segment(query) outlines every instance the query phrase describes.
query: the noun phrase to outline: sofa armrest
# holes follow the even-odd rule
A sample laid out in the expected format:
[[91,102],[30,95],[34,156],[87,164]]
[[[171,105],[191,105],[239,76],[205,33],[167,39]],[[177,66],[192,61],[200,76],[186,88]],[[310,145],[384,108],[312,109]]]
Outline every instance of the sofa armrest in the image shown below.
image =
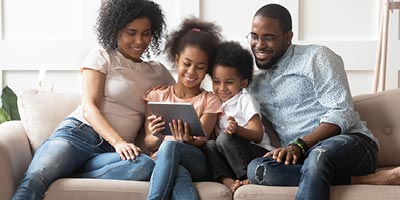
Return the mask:
[[10,199],[18,183],[22,177],[31,161],[32,157],[31,148],[24,128],[21,121],[10,121],[0,124],[0,197],[6,199]]

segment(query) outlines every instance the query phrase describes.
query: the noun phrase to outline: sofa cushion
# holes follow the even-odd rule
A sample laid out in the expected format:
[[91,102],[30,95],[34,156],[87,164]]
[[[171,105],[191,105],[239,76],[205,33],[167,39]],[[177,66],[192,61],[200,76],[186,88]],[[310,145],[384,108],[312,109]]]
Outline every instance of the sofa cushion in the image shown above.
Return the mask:
[[49,92],[33,90],[23,90],[18,95],[18,107],[22,123],[25,129],[31,145],[33,153],[43,141],[49,137],[59,123],[79,105],[81,98],[82,97],[78,94]]
[[367,122],[367,127],[372,131],[374,135],[379,141],[378,166],[387,166],[400,165],[400,160],[398,157],[400,154],[400,89],[391,90],[377,93],[361,95],[353,97],[355,109],[359,113],[362,120]]
[[[149,182],[143,181],[110,180],[108,179],[88,179],[64,178],[63,179],[59,179],[52,184],[50,186],[44,197],[44,200],[75,200],[86,199],[107,200],[111,199],[116,200],[137,199],[138,200],[147,198],[149,187]],[[206,200],[232,200],[232,194],[227,187],[219,183],[213,182],[195,182],[194,185],[200,200],[201,199]]]

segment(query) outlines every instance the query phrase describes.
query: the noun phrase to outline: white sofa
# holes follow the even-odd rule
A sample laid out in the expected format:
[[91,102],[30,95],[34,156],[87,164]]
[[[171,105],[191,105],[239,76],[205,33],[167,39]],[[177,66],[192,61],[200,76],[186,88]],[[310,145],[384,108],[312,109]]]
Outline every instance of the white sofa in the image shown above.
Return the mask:
[[[49,136],[59,122],[79,104],[81,95],[73,94],[43,92],[32,90],[25,90],[18,95],[18,104],[21,117],[21,121],[10,121],[0,125],[0,200],[9,200],[32,159],[32,154],[40,144],[44,140]],[[400,166],[400,89],[380,93],[363,95],[354,97],[355,108],[360,114],[362,119],[367,121],[369,127],[380,141],[379,168]],[[111,199],[115,200],[122,199],[145,199],[148,192],[149,182],[111,180],[64,178],[58,180],[51,185],[45,195],[44,200],[57,199],[91,199],[102,200]],[[298,187],[277,187],[253,185],[242,186],[232,195],[224,185],[213,182],[197,182],[195,185],[200,198],[204,200],[215,199],[235,199],[240,200],[245,199],[249,200],[266,199],[277,200],[294,199]],[[400,199],[400,186],[370,185],[350,185],[346,186],[333,186],[331,190],[331,200],[347,199],[351,200],[384,199]]]

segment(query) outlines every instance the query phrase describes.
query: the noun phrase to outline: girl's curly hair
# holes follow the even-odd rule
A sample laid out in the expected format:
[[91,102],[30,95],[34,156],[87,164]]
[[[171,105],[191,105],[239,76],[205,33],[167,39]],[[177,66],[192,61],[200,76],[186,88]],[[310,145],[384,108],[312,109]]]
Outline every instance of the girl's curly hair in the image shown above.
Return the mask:
[[217,46],[220,42],[222,40],[221,29],[220,27],[213,23],[204,21],[194,17],[191,17],[184,19],[179,28],[171,33],[168,37],[165,46],[164,50],[167,54],[168,59],[173,63],[175,59],[175,56],[179,54],[183,51],[186,46],[192,46],[200,49],[208,53],[211,60],[211,58]]
[[118,33],[130,23],[134,20],[145,17],[151,21],[151,30],[152,38],[148,48],[145,53],[149,58],[149,48],[156,56],[161,52],[160,47],[161,42],[166,25],[163,12],[158,4],[148,0],[107,0],[101,5],[97,23],[97,29],[98,41],[103,48],[109,51],[114,51],[117,47],[117,41]]

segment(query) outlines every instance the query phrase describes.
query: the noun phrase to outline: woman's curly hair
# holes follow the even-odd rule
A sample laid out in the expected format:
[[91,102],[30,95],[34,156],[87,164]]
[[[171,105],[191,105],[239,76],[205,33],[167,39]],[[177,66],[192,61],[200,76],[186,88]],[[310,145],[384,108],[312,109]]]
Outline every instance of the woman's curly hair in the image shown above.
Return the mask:
[[104,49],[111,51],[117,49],[117,41],[118,33],[134,20],[145,17],[151,21],[151,30],[152,38],[148,48],[145,54],[149,57],[149,47],[156,56],[161,52],[160,47],[161,42],[166,25],[163,12],[158,4],[148,0],[107,0],[101,5],[97,23],[97,30],[98,40]]
[[167,54],[168,59],[173,63],[177,54],[178,55],[183,51],[185,47],[190,46],[198,48],[208,53],[211,60],[211,58],[217,46],[220,42],[222,40],[221,29],[220,27],[213,23],[204,21],[194,17],[191,17],[184,19],[179,28],[171,33],[168,37],[165,46],[164,50]]

